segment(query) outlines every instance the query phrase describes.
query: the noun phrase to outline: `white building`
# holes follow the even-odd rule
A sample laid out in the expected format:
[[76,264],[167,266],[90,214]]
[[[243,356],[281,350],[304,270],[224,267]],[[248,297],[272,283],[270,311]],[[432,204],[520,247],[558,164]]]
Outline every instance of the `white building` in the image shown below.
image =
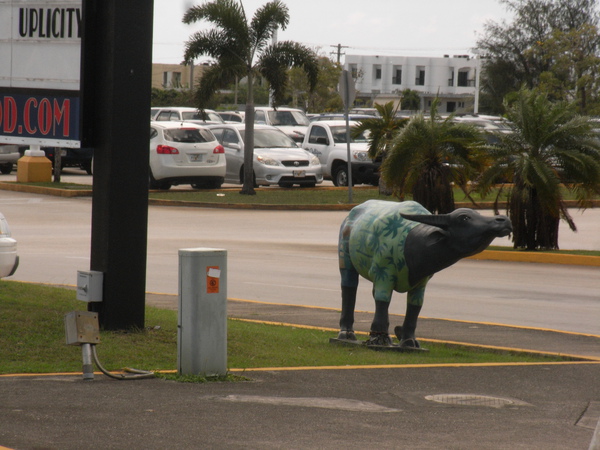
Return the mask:
[[465,55],[437,57],[370,56],[354,55],[345,55],[344,69],[350,71],[356,81],[357,99],[369,100],[375,103],[383,103],[400,100],[400,93],[407,88],[419,92],[421,99],[420,110],[428,110],[436,96],[442,101],[437,112],[442,114],[454,112],[461,113],[477,113],[478,91],[478,69],[479,59]]

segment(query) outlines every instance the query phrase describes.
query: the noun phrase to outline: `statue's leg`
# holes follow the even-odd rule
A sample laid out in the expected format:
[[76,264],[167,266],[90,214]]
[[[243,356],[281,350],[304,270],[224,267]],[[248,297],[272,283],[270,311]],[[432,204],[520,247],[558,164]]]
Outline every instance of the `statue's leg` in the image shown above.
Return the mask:
[[353,329],[354,319],[354,315],[358,284],[358,273],[352,269],[341,269],[342,283],[341,287],[342,297],[342,305],[339,326],[340,324],[340,332],[337,339],[344,339],[357,340]]
[[405,318],[402,326],[395,327],[395,333],[402,347],[409,347],[420,348],[420,345],[415,337],[415,333],[417,325],[417,321],[422,307],[425,287],[426,282],[423,285],[408,292],[407,299],[407,305]]
[[390,301],[379,301],[375,300],[375,314],[371,326],[370,336],[367,345],[391,345],[392,343],[391,339],[388,333],[389,325],[389,313],[388,313]]
[[357,287],[348,287],[342,286],[342,305],[340,321],[339,323],[340,327],[340,332],[337,339],[346,339],[357,340],[353,329],[354,319],[354,315],[356,299]]
[[405,318],[402,327],[395,327],[395,333],[399,341],[401,346],[420,348],[419,344],[415,337],[415,331],[417,326],[417,322],[422,306],[413,305],[409,303],[407,306]]

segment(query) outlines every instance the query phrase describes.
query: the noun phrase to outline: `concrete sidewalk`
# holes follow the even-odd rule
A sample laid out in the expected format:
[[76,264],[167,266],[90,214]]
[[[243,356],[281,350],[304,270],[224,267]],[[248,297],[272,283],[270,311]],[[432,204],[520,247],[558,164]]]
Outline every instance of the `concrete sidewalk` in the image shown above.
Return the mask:
[[[192,384],[157,380],[118,381],[98,374],[93,381],[83,381],[81,374],[63,375],[0,376],[0,445],[16,449],[43,449],[117,448],[146,449],[172,448],[329,449],[348,447],[438,449],[516,449],[589,449],[600,414],[600,337],[531,329],[421,318],[417,333],[426,347],[428,340],[451,340],[456,342],[577,355],[596,360],[538,364],[402,366],[402,353],[397,367],[246,370],[234,373],[248,377],[248,382]],[[336,310],[229,300],[228,315],[233,318],[336,329],[340,315]],[[177,297],[149,294],[148,304],[164,307],[177,302]],[[357,314],[357,329],[366,331],[370,325],[371,313]]]

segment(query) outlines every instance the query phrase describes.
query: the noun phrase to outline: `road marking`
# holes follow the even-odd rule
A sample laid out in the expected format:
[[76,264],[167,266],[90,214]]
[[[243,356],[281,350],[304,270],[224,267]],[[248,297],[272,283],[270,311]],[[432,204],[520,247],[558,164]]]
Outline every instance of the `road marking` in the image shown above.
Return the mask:
[[277,397],[265,396],[243,395],[229,395],[220,399],[224,401],[243,403],[252,403],[301,407],[306,407],[332,409],[359,412],[385,413],[392,412],[400,412],[401,410],[382,406],[372,403],[349,399],[341,398],[305,397]]
[[338,292],[340,288],[334,289],[323,288],[319,288],[303,285],[305,286],[297,285],[289,285],[269,283],[251,282],[244,282],[244,284],[260,286],[273,286],[293,289],[316,290],[323,291]]

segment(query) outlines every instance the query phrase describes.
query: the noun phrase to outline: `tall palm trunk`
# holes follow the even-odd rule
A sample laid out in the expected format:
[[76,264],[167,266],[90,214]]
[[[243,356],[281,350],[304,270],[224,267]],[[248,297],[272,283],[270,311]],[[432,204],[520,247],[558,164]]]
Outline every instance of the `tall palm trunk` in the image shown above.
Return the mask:
[[542,207],[539,200],[537,190],[534,188],[523,186],[522,182],[517,182],[509,199],[509,216],[513,225],[513,236],[514,248],[524,248],[528,250],[545,249],[558,249],[558,234],[560,217]]
[[254,124],[255,108],[253,94],[253,75],[251,70],[248,70],[247,81],[248,85],[247,98],[245,112],[244,150],[244,177],[242,189],[239,194],[248,195],[257,195],[254,186],[253,157],[254,151]]
[[[389,187],[383,176],[382,177],[380,172],[380,174],[378,184],[379,194],[383,196],[390,196],[393,194],[393,190]],[[382,166],[387,156],[388,152],[387,148],[382,152],[381,153],[381,162]]]
[[413,199],[422,205],[433,214],[443,214],[452,212],[455,208],[453,192],[449,177],[449,171],[445,166],[437,165],[429,165],[419,176],[413,187]]

